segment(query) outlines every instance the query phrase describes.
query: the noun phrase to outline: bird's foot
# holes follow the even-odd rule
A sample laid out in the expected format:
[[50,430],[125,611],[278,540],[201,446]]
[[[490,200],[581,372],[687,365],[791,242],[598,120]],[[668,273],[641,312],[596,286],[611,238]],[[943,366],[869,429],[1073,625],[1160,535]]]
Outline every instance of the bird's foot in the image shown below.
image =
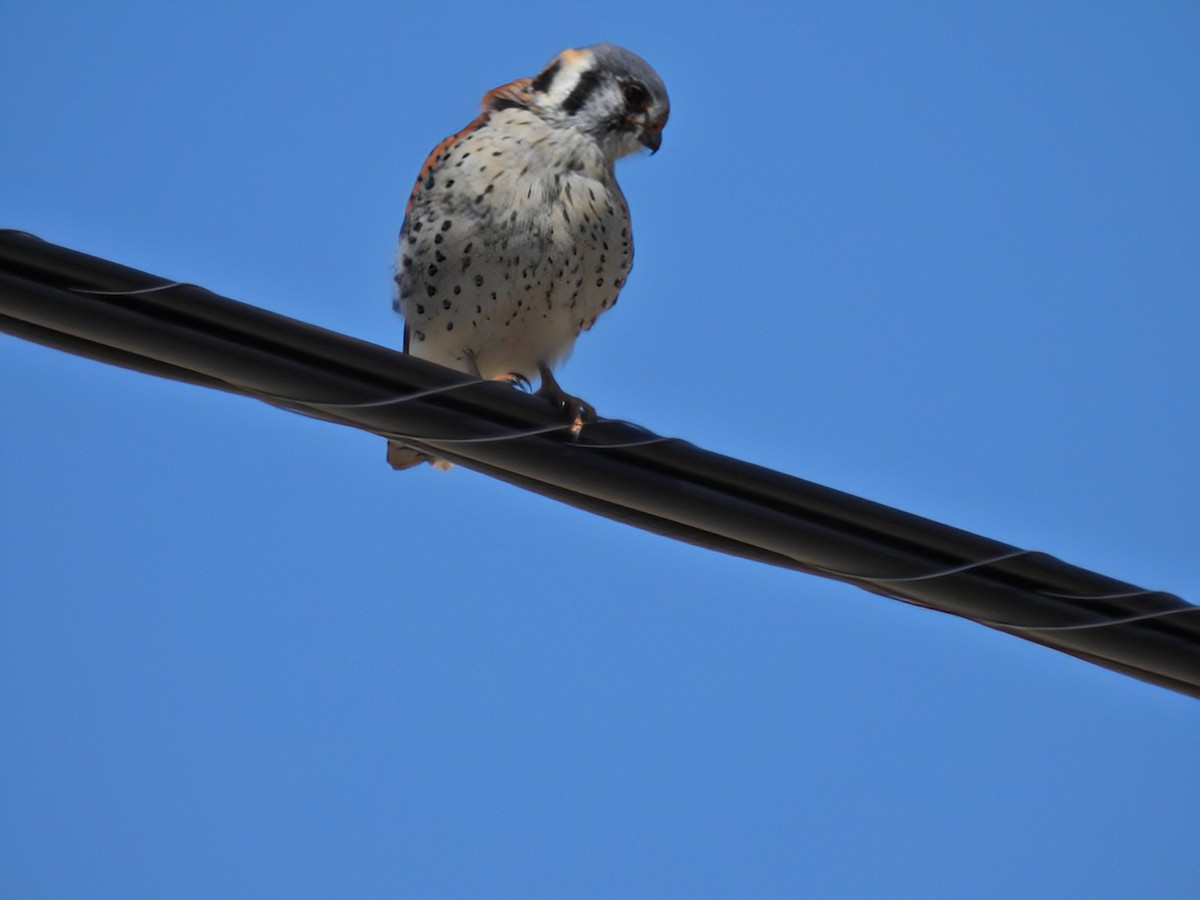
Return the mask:
[[500,375],[492,376],[489,380],[502,382],[510,384],[522,390],[528,391],[532,388],[529,379],[519,372],[511,372]]
[[585,424],[594,423],[597,419],[597,413],[593,406],[580,398],[567,393],[560,387],[548,366],[539,363],[539,371],[541,383],[535,395],[545,398],[558,410],[564,413],[571,421],[571,437],[577,437]]

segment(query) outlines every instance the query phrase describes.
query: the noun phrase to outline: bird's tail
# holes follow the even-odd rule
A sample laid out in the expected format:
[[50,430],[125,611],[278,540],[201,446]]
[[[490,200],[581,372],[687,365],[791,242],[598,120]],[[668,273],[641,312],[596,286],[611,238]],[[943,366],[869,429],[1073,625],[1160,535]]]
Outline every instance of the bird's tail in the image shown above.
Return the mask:
[[436,469],[440,471],[447,471],[454,466],[448,461],[425,453],[395,441],[388,441],[386,461],[394,470],[405,470],[424,463],[430,463]]

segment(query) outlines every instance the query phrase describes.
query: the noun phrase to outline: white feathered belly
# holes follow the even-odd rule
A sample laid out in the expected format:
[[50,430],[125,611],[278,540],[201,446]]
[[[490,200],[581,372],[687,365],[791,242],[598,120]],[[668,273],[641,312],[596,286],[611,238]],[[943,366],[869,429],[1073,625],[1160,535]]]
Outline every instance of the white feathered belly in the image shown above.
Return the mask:
[[[409,331],[409,352],[417,357],[488,378],[515,372],[534,380],[540,364],[553,365],[568,357],[580,332],[590,328],[600,313],[614,304],[633,261],[626,203],[610,174],[600,179],[581,170],[558,170],[559,175],[536,180],[510,162],[502,167],[489,162],[489,142],[481,139],[460,141],[413,207],[403,229],[399,257],[399,304]],[[486,160],[476,168],[471,157]]]

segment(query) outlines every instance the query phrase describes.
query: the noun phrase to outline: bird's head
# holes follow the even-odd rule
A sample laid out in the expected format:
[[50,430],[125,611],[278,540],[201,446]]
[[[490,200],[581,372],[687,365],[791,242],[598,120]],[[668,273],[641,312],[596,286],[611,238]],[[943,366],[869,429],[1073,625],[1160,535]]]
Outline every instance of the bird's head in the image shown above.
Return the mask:
[[529,83],[533,104],[546,119],[556,125],[584,131],[595,139],[608,159],[612,161],[645,147],[654,152],[661,146],[662,132],[669,115],[669,98],[662,80],[646,61],[626,49],[610,44],[598,44],[589,47],[562,51]]

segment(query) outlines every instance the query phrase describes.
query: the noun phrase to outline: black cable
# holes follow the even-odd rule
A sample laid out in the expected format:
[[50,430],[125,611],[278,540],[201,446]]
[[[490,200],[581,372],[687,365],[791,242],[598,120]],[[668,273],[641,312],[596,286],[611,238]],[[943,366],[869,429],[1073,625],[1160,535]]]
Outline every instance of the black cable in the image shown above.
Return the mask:
[[597,514],[679,540],[758,561],[845,581],[868,591],[962,617],[1183,693],[1200,696],[1200,611],[1175,596],[1142,589],[1062,562],[1046,554],[1014,547],[647,431],[627,422],[605,420],[585,426],[577,436],[542,400],[495,382],[483,382],[391,350],[158,277],[9,231],[0,233],[0,331],[110,364],[255,398],[279,408],[401,440],[425,452]]

